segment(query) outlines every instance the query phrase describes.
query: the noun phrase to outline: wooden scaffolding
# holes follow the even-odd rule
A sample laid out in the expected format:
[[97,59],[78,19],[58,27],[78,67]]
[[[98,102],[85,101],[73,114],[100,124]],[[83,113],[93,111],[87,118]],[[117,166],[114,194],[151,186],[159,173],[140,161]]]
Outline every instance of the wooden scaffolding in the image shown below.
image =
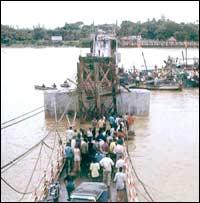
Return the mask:
[[118,84],[116,73],[116,66],[115,61],[113,57],[100,57],[88,56],[86,57],[79,57],[79,63],[77,64],[78,72],[78,89],[79,109],[79,113],[81,118],[86,119],[86,118],[90,119],[94,117],[105,116],[111,113],[116,113],[116,95]]

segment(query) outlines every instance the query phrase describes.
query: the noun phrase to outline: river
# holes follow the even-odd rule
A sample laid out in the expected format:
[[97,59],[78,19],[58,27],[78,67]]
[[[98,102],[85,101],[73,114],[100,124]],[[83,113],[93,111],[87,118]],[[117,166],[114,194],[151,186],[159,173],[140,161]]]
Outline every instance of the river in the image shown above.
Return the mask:
[[[140,177],[147,186],[155,201],[187,201],[198,202],[199,198],[199,109],[199,89],[188,89],[181,92],[151,92],[150,113],[148,117],[137,117],[135,123],[136,139],[129,144],[130,151],[137,172]],[[81,48],[39,48],[35,49],[31,48],[1,48],[1,123],[43,105],[43,96],[42,91],[38,91],[34,89],[35,83],[39,85],[43,83],[48,86],[55,82],[58,86],[67,78],[76,79],[76,66],[79,55],[84,55],[89,52],[89,49]],[[32,118],[1,131],[1,164],[3,165],[22,153],[31,146],[39,141],[45,134],[51,126],[52,122],[44,119],[43,113]],[[141,51],[143,51],[148,66],[154,66],[155,64],[159,67],[163,65],[163,60],[167,60],[168,55],[181,58],[181,53],[182,49],[159,49],[145,48],[143,49],[131,48],[119,49],[121,56],[121,64],[127,69],[131,68],[134,64],[136,67],[143,68],[143,62]],[[22,164],[12,168],[5,172],[3,176],[10,184],[23,191],[26,185],[30,166],[28,161]],[[11,201],[18,200],[20,196],[15,193],[3,183],[1,192],[3,201]],[[188,57],[198,57],[199,53],[199,49],[188,49]],[[34,156],[29,158],[30,162],[35,160]],[[65,123],[62,124],[63,133],[65,128]],[[23,173],[19,171],[23,168]],[[17,174],[22,173],[21,176]]]

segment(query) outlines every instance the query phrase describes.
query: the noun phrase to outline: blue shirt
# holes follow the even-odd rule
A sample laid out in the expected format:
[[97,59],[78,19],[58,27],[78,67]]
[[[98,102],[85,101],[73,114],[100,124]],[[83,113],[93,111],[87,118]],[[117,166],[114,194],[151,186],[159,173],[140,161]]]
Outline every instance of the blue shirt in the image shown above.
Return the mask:
[[98,152],[95,154],[95,158],[97,162],[99,162],[106,156],[102,153]]

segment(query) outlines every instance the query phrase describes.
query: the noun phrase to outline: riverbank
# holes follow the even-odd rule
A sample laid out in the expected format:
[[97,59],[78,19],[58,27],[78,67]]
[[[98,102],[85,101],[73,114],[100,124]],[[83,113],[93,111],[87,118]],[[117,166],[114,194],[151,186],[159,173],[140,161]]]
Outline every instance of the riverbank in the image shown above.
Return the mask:
[[[70,44],[60,45],[34,45],[26,44],[28,45],[22,44],[16,44],[7,46],[3,45],[1,45],[1,48],[67,48],[71,47],[82,48],[91,48],[88,46],[82,46],[76,45],[73,43],[68,43]],[[166,49],[166,48],[170,49],[174,49],[178,48],[176,49],[185,48],[181,46],[174,47],[174,46],[165,47],[163,46],[144,46],[143,48],[151,49],[153,48],[158,49],[156,48]],[[128,48],[126,49],[133,48],[137,48],[137,46],[120,46],[117,48]],[[199,48],[197,47],[188,47],[191,48]]]
[[[3,44],[1,44],[1,48],[37,48],[56,47],[69,47],[86,48],[90,48],[90,40],[75,40],[73,41],[67,41],[55,42],[55,43],[47,41],[39,41],[33,44],[29,43],[25,43],[19,44],[21,43],[7,45]],[[170,43],[166,41],[160,41],[148,40],[146,41],[141,41],[140,46],[144,48],[185,48],[185,46],[184,42],[182,42]],[[119,48],[137,48],[138,46],[137,42],[121,41],[123,42],[119,42],[118,47]],[[199,42],[188,42],[187,45],[188,48],[198,48],[199,46]]]

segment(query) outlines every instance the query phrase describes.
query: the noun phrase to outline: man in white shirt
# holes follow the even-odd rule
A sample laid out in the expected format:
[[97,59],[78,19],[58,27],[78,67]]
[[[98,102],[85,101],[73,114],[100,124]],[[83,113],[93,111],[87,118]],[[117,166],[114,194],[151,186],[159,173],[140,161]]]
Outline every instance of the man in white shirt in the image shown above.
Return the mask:
[[90,165],[91,176],[93,181],[96,182],[100,181],[99,180],[99,177],[100,173],[99,175],[100,166],[98,162],[97,163],[95,159],[93,159],[91,164]]
[[119,168],[122,168],[123,169],[125,165],[125,162],[122,155],[119,157],[119,160],[117,160],[116,164],[115,168],[116,166],[117,172],[119,172]]
[[118,160],[120,156],[122,156],[124,152],[124,146],[118,143],[114,149],[113,151],[116,155],[116,160]]
[[87,132],[87,137],[90,139],[92,139],[93,135],[92,133],[92,129],[90,127]]
[[124,198],[125,194],[124,196],[125,186],[126,177],[125,173],[122,172],[123,169],[121,168],[119,168],[119,172],[116,173],[114,180],[114,182],[116,181],[117,197],[117,201],[120,202],[124,202]]
[[105,156],[100,162],[100,164],[103,168],[103,182],[107,184],[108,187],[110,187],[111,179],[112,165],[113,167],[114,163],[111,158],[110,158],[108,154],[106,154],[106,158]]
[[67,128],[66,135],[67,142],[71,142],[71,138],[72,139],[74,135],[74,131],[70,125],[70,127],[68,130]]

